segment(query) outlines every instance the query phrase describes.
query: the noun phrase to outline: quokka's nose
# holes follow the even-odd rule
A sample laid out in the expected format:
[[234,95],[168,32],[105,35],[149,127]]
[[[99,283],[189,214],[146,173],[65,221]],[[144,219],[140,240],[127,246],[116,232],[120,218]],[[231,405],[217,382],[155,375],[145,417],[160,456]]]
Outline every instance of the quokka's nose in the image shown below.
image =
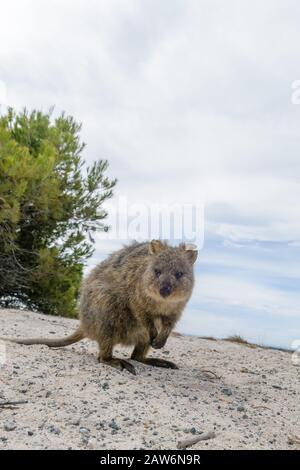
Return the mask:
[[163,286],[160,289],[160,294],[162,297],[166,297],[170,295],[172,289],[170,284],[167,284]]

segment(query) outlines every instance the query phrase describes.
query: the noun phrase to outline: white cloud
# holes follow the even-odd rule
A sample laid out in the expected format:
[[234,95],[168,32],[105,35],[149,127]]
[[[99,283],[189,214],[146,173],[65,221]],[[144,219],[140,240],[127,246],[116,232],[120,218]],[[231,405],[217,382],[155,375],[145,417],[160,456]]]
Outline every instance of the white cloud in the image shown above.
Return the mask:
[[251,281],[219,274],[205,274],[197,276],[197,280],[195,290],[193,296],[193,302],[200,305],[206,303],[217,306],[230,307],[240,307],[241,311],[246,309],[254,313],[283,316],[299,317],[300,305],[300,293],[291,292],[287,295],[285,291],[277,288],[273,288],[257,284],[255,278]]
[[298,324],[298,329],[292,326],[284,324],[281,322],[266,322],[262,319],[261,321],[250,321],[247,317],[237,315],[233,316],[217,313],[212,310],[204,310],[200,308],[198,309],[188,309],[184,314],[178,325],[178,330],[186,334],[202,336],[207,336],[217,338],[226,338],[230,336],[238,335],[250,342],[266,346],[279,346],[292,349],[296,347],[293,341],[299,340],[300,329]]
[[[259,218],[258,223],[246,228],[236,224],[220,224],[215,228],[226,237],[237,239],[254,238],[276,240],[296,240],[300,238],[299,205],[293,202],[299,199],[299,129],[300,107],[291,104],[291,85],[297,78],[300,66],[298,53],[300,6],[296,1],[278,1],[275,9],[271,1],[240,4],[232,0],[221,5],[218,1],[111,1],[52,1],[13,0],[1,6],[0,42],[5,45],[0,51],[1,79],[7,83],[11,105],[47,108],[53,104],[73,114],[84,123],[83,134],[89,145],[86,155],[89,160],[103,155],[111,160],[111,173],[120,177],[119,191],[137,200],[205,201],[207,205],[218,202],[238,207],[245,215]],[[266,223],[260,223],[263,215]]]

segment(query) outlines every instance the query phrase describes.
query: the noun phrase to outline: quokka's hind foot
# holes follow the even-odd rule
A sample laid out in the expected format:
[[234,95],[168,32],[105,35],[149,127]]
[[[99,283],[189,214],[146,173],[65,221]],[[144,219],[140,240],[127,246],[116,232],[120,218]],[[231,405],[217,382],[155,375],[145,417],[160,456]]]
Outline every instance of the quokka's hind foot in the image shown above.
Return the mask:
[[178,369],[178,366],[174,363],[170,361],[164,359],[154,358],[144,358],[139,362],[143,362],[144,364],[149,365],[155,367],[169,368],[174,369]]
[[110,357],[112,358],[101,358],[99,355],[98,359],[99,363],[102,363],[118,369],[121,371],[125,369],[126,370],[132,374],[136,376],[136,372],[134,366],[129,362],[123,359],[116,358]]
[[149,358],[145,357],[149,349],[150,345],[141,343],[136,345],[132,353],[131,358],[132,359],[150,366],[168,368],[174,369],[178,369],[177,365],[174,363],[170,361],[164,359],[154,358]]

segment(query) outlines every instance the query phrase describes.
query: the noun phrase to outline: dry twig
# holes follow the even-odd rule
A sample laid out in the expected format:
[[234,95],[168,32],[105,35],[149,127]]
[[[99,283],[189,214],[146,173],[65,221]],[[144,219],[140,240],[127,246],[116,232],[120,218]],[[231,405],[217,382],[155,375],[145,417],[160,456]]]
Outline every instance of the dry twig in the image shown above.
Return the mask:
[[29,402],[26,400],[20,400],[18,401],[8,401],[0,402],[0,407],[11,406],[16,406],[21,404],[25,404]]
[[216,436],[215,432],[208,432],[210,433],[203,434],[186,440],[180,441],[178,442],[177,447],[179,449],[184,449],[188,447],[192,446],[197,443],[204,440],[207,440],[215,438]]
[[201,369],[201,372],[207,374],[207,375],[210,374],[215,378],[217,379],[221,379],[221,376],[218,376],[214,371],[203,369]]

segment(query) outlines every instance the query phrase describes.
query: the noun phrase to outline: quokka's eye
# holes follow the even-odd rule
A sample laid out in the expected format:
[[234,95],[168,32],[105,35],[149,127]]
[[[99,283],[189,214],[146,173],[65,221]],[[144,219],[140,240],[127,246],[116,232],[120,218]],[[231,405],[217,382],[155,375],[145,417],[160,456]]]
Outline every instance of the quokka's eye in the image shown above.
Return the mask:
[[157,269],[154,270],[156,277],[159,277],[161,275],[161,271]]
[[178,271],[178,272],[175,273],[175,276],[178,281],[183,275],[183,273]]

